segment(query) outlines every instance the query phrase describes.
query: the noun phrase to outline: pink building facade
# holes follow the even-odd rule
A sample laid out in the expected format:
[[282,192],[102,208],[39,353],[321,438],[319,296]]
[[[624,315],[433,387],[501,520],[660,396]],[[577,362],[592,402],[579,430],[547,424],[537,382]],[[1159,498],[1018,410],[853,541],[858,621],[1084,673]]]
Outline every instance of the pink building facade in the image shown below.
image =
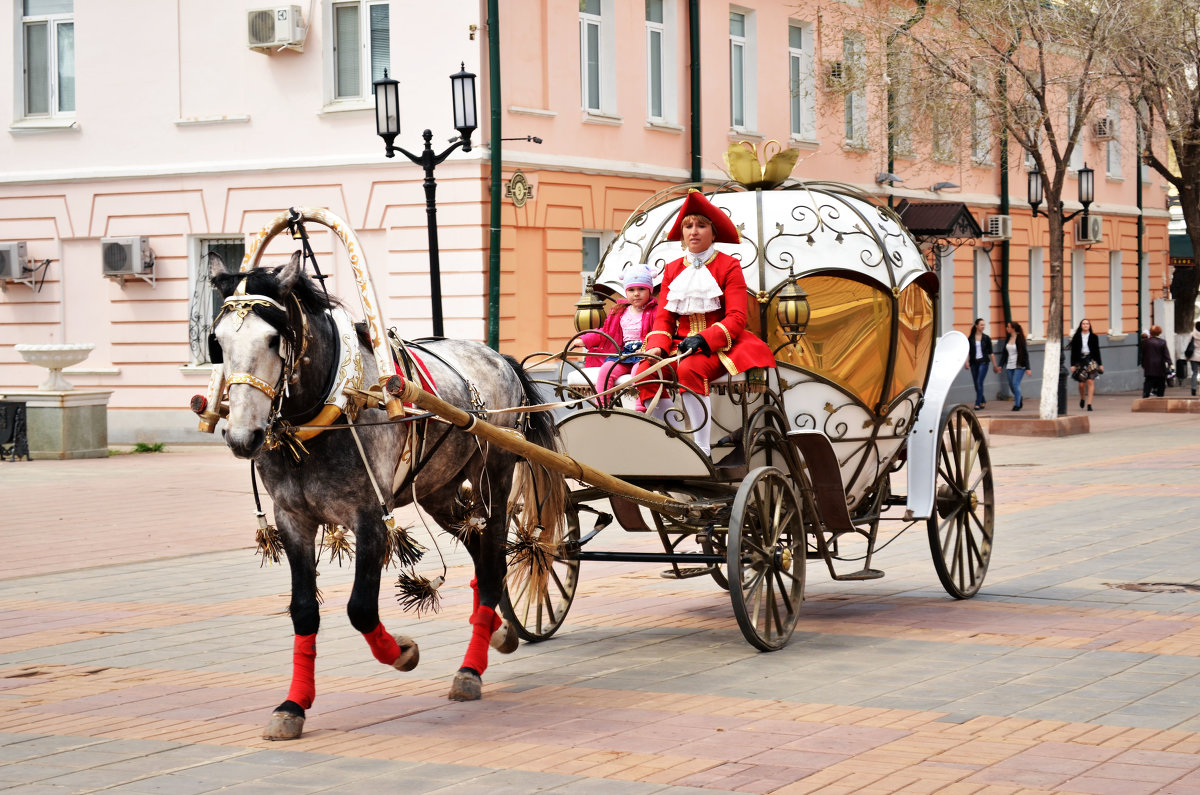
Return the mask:
[[[205,255],[214,251],[238,261],[248,239],[268,220],[292,205],[327,207],[357,229],[388,322],[407,337],[429,334],[431,317],[423,172],[402,158],[387,160],[375,132],[371,80],[385,69],[400,81],[402,133],[395,143],[415,152],[427,126],[439,151],[453,134],[449,78],[461,65],[478,75],[479,128],[471,153],[456,152],[436,169],[443,307],[447,336],[486,339],[489,319],[490,75],[486,3],[445,2],[434,12],[387,0],[314,0],[304,5],[140,0],[107,5],[68,0],[13,0],[0,31],[14,46],[0,90],[7,134],[0,137],[0,245],[23,243],[26,260],[0,293],[0,388],[32,388],[45,376],[12,350],[18,343],[95,343],[89,359],[66,374],[78,388],[112,389],[108,429],[112,442],[203,440],[185,405],[208,381],[207,329],[213,315]],[[791,145],[802,150],[794,177],[845,181],[884,198],[963,201],[981,223],[1000,206],[998,158],[899,152],[890,164],[903,183],[882,186],[875,175],[889,170],[885,98],[877,90],[843,91],[829,80],[831,63],[849,63],[863,51],[857,33],[833,23],[848,6],[836,3],[586,0],[578,4],[500,0],[498,17],[499,117],[504,137],[502,179],[507,188],[518,171],[530,190],[502,199],[498,319],[500,349],[518,355],[559,345],[574,331],[570,321],[583,278],[634,208],[658,189],[699,177],[724,181],[722,154],[732,142]],[[1139,173],[1131,118],[1117,110],[1117,136],[1083,142],[1082,158],[1095,168],[1100,241],[1068,245],[1065,314],[1069,326],[1085,314],[1118,345],[1149,321],[1148,301],[1167,273],[1167,217],[1161,183]],[[1007,303],[1035,339],[1045,333],[1047,268],[1045,220],[1028,217],[1021,157],[1013,154]],[[962,245],[942,255],[941,325],[965,329],[976,315],[1003,324],[998,245]],[[353,280],[338,241],[314,229],[314,243],[330,291],[354,302]],[[118,237],[152,252],[153,269],[121,279],[105,272],[104,246]],[[1146,228],[1138,260],[1138,180]],[[291,250],[280,238],[265,261],[283,261]],[[700,56],[698,81],[692,67],[693,31]],[[942,181],[956,184],[954,195],[929,189]]]

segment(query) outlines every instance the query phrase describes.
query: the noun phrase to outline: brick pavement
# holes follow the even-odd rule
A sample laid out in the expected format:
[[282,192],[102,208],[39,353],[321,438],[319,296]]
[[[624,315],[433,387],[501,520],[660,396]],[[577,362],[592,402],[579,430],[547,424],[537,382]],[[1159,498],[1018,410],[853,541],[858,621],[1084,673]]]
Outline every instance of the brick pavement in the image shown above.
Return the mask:
[[[87,461],[0,463],[0,535],[6,555],[0,582],[0,787],[22,792],[437,792],[1122,793],[1200,793],[1200,593],[1124,590],[1130,583],[1200,584],[1195,530],[1200,498],[1200,416],[1133,414],[1129,395],[1098,398],[1090,435],[1055,439],[992,438],[998,498],[996,551],[984,591],[972,601],[951,601],[937,585],[922,527],[906,532],[876,557],[885,579],[860,583],[831,581],[821,564],[810,565],[806,603],[792,643],[779,653],[758,654],[742,640],[726,594],[706,578],[668,582],[651,566],[585,563],[577,597],[562,631],[552,639],[491,660],[482,702],[458,705],[444,698],[469,636],[465,557],[454,549],[441,613],[417,620],[402,614],[385,586],[380,607],[389,630],[411,632],[421,642],[422,665],[407,675],[378,665],[344,618],[351,568],[322,563],[323,621],[317,666],[318,696],[301,741],[271,744],[258,738],[267,715],[287,690],[290,656],[286,567],[260,567],[252,551],[254,522],[246,466],[215,446]],[[613,528],[601,535],[606,548],[630,548],[651,541]]]

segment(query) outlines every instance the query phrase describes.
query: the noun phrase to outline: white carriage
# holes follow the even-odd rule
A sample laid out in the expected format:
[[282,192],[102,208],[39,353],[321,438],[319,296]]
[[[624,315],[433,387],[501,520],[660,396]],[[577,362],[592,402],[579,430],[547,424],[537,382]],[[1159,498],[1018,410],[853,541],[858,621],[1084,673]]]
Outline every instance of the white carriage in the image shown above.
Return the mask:
[[[967,355],[967,338],[954,330],[935,340],[936,277],[895,213],[851,187],[833,183],[794,183],[768,190],[730,183],[723,187],[679,186],[655,195],[634,213],[608,249],[575,315],[581,332],[598,327],[605,302],[621,294],[621,270],[632,263],[648,263],[658,273],[681,253],[666,237],[688,190],[698,188],[734,221],[743,242],[717,246],[740,260],[747,285],[749,327],[775,351],[777,368],[731,376],[712,383],[712,455],[693,444],[690,430],[704,419],[686,416],[676,383],[664,380],[665,394],[676,402],[662,418],[583,399],[561,414],[558,423],[565,454],[579,463],[694,509],[687,515],[605,487],[585,484],[573,491],[567,514],[569,532],[548,571],[511,560],[504,608],[526,640],[546,639],[560,627],[574,596],[579,564],[587,559],[667,562],[666,577],[711,576],[729,591],[745,639],[762,650],[780,649],[791,635],[803,597],[806,559],[823,559],[834,580],[864,580],[884,575],[872,566],[882,520],[896,519],[901,530],[925,522],[936,572],[947,592],[959,599],[975,595],[984,579],[991,554],[995,502],[986,440],[975,414],[966,405],[946,406],[948,390]],[[563,399],[590,397],[596,390],[595,375],[571,350],[562,351],[552,371],[541,369],[542,382]],[[595,551],[588,546],[613,517],[594,508],[604,498],[625,530],[658,532],[664,552]],[[591,530],[580,527],[584,516],[596,519]]]

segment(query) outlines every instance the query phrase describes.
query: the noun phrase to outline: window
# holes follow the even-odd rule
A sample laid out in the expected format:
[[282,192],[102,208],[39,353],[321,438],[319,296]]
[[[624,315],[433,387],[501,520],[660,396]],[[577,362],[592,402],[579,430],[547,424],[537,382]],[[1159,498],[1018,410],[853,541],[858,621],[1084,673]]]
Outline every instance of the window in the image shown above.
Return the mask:
[[191,296],[189,304],[189,341],[191,365],[211,364],[208,343],[213,321],[222,304],[222,299],[211,284],[209,254],[213,253],[220,257],[228,269],[238,269],[245,254],[245,241],[241,238],[223,238],[219,239],[200,239],[196,241],[194,265],[191,270]]
[[1119,101],[1114,97],[1110,97],[1108,101],[1106,116],[1108,120],[1112,138],[1106,142],[1106,155],[1107,175],[1112,178],[1118,178],[1122,177],[1120,130],[1121,115]]
[[844,97],[844,122],[846,146],[853,148],[865,148],[867,144],[866,89],[862,79],[864,75],[864,39],[858,34],[845,34],[843,40],[843,60],[846,78],[850,87]]
[[601,111],[602,107],[601,52],[601,33],[602,21],[600,0],[580,0],[581,89],[584,109],[588,110]]
[[366,101],[372,96],[372,81],[382,78],[384,69],[390,66],[390,40],[389,3],[379,0],[364,0],[364,2],[350,2],[336,3],[332,6],[333,88],[333,100],[338,101]]
[[[1078,116],[1079,106],[1079,93],[1073,90],[1068,93],[1068,131],[1074,131]],[[1084,166],[1082,141],[1080,136],[1076,135],[1074,139],[1075,147],[1072,151],[1068,166],[1070,171],[1076,172]]]
[[[1085,252],[1078,250],[1072,251],[1070,280],[1071,284],[1071,300],[1070,329],[1076,328],[1085,316],[1085,294],[1084,289],[1085,267]],[[1093,332],[1097,332],[1097,328],[1093,328]]]
[[791,135],[795,138],[813,141],[816,137],[815,120],[815,84],[813,71],[812,42],[811,28],[807,23],[793,22],[788,26],[789,48],[789,77],[790,125]]
[[992,145],[991,134],[991,122],[987,99],[990,90],[986,64],[981,62],[976,62],[971,65],[972,93],[972,124],[971,128],[972,158],[976,164],[986,164],[990,162]]
[[730,12],[730,83],[731,99],[730,122],[732,127],[745,129],[746,124],[745,104],[747,95],[745,75],[746,67],[746,14]]
[[[899,49],[890,56],[889,75],[891,79],[890,88],[892,96],[889,124],[891,130],[895,152],[899,156],[910,157],[914,156],[913,130],[913,108],[914,100],[913,81],[911,65],[912,57],[909,53]],[[938,120],[932,119],[934,130],[938,129]]]
[[1045,335],[1044,310],[1044,249],[1039,246],[1029,248],[1029,323],[1027,331],[1028,337],[1032,339],[1044,339]]
[[730,51],[730,126],[738,130],[753,130],[756,125],[756,99],[754,21],[752,12],[744,10],[731,10],[729,31]]
[[75,111],[75,69],[73,0],[22,0],[22,20],[21,43],[24,60],[24,78],[22,89],[24,102],[23,113],[25,117],[49,117],[72,116]]
[[645,0],[647,69],[648,84],[647,89],[647,118],[660,120],[664,118],[664,15],[663,0]]
[[936,106],[931,110],[932,122],[932,158],[938,162],[951,162],[954,158],[954,138],[952,113],[948,104],[946,105]]
[[1109,251],[1109,334],[1118,334],[1122,333],[1122,250]]
[[613,29],[615,17],[614,0],[579,0],[580,66],[581,106],[586,112],[616,116],[616,70],[615,35]]
[[582,281],[585,286],[588,278],[594,278],[597,267],[606,248],[615,237],[615,233],[608,231],[582,230],[581,253],[581,267]]

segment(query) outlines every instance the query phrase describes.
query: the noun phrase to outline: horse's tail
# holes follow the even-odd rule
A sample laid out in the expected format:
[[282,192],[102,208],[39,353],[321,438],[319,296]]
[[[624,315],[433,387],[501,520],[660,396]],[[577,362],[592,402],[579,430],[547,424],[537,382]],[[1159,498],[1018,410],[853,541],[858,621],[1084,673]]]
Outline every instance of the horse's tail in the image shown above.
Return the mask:
[[[538,534],[539,527],[551,534],[549,540],[556,550],[561,539],[567,491],[566,482],[562,475],[543,466],[522,459],[515,476],[512,497],[512,504],[522,503],[525,508],[522,512],[522,526],[528,537]],[[551,414],[545,410],[524,414],[524,433],[528,441],[557,452],[559,436]],[[527,402],[531,405],[541,403],[542,399],[536,387],[520,364],[512,357],[506,354],[505,358],[518,377]]]

